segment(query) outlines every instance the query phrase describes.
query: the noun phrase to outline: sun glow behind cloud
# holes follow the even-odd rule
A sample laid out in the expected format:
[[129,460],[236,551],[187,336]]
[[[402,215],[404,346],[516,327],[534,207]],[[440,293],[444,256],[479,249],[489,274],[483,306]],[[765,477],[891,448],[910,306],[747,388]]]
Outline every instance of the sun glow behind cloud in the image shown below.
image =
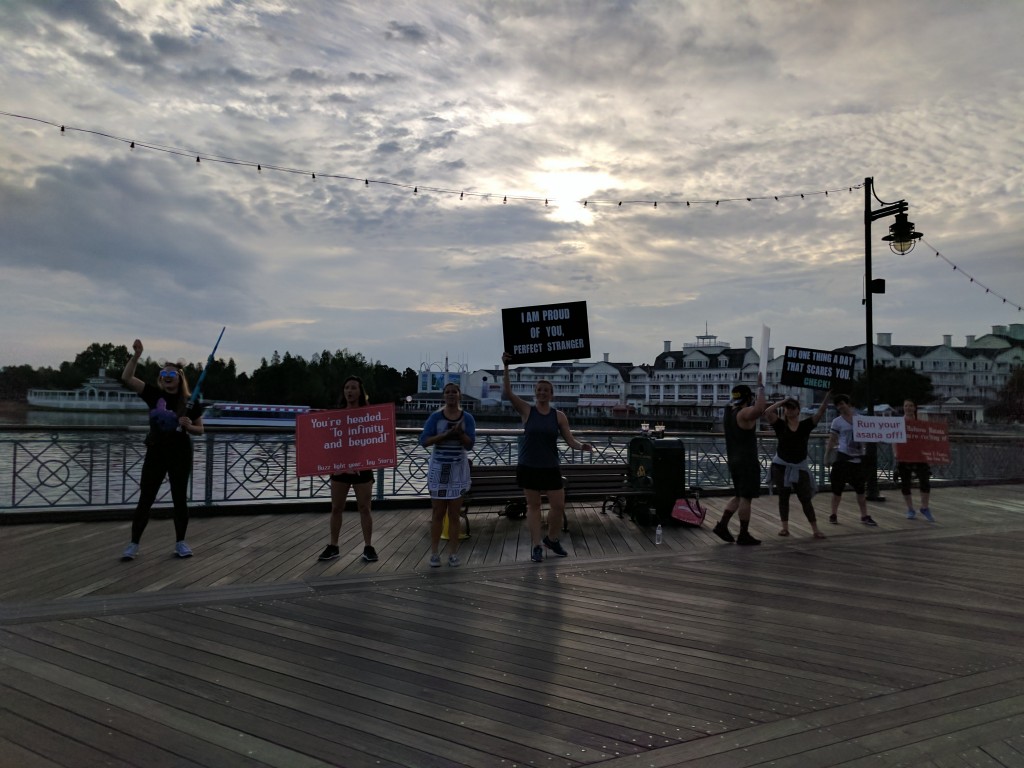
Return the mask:
[[537,164],[543,169],[529,178],[531,186],[550,200],[549,215],[554,221],[592,225],[594,221],[592,211],[582,203],[597,190],[615,187],[616,182],[609,174],[597,172],[578,170],[582,163],[574,160],[542,160]]

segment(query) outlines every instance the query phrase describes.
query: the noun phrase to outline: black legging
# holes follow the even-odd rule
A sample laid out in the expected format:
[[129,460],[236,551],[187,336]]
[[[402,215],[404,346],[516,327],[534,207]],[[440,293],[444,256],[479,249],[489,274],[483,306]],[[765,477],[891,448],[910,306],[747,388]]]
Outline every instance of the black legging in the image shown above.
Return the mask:
[[816,523],[816,516],[812,501],[813,495],[810,475],[806,472],[801,471],[795,489],[784,485],[785,467],[777,464],[772,464],[771,469],[772,481],[778,495],[779,516],[782,522],[786,523],[789,519],[789,508],[790,496],[795,492],[808,522]]
[[144,460],[140,482],[140,498],[133,517],[131,542],[138,544],[149,521],[150,511],[155,501],[164,477],[169,477],[173,506],[173,513],[176,541],[184,540],[189,520],[187,497],[188,482],[192,467],[192,450],[191,443],[169,446],[149,446]]

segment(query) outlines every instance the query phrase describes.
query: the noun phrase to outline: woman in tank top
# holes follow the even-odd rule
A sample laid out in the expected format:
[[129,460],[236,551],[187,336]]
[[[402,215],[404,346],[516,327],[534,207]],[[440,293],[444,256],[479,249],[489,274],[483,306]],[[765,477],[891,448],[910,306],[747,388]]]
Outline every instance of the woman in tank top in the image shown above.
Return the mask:
[[[532,541],[531,559],[535,562],[543,562],[545,547],[562,558],[568,554],[558,539],[564,517],[565,493],[559,468],[558,439],[559,434],[573,450],[593,451],[592,445],[578,440],[572,434],[567,418],[564,413],[552,407],[553,387],[548,380],[538,380],[535,385],[535,403],[531,405],[512,392],[508,366],[513,356],[506,352],[501,356],[504,365],[503,396],[519,414],[524,424],[524,433],[520,448],[516,479],[524,494],[527,506],[527,519]],[[548,517],[548,534],[542,538],[541,499],[546,494],[550,507]]]

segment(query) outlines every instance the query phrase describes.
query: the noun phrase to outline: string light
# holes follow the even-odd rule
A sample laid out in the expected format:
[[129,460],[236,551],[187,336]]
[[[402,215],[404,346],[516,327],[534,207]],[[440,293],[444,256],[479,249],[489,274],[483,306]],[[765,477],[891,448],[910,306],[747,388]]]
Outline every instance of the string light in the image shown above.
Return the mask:
[[975,278],[974,276],[963,270],[963,268],[953,262],[930,244],[922,238],[922,242],[930,249],[935,250],[935,257],[941,259],[951,266],[953,271],[968,278],[970,283],[985,289],[986,294],[991,294],[1001,299],[1003,304],[1009,304],[1017,309],[1017,311],[1024,311],[1021,304],[1012,301]]
[[[71,131],[129,144],[129,149],[141,148],[176,156],[194,156],[198,165],[204,158],[209,162],[231,165],[255,166],[259,174],[263,168],[287,174],[309,174],[314,181],[317,177],[317,172],[313,171],[200,153],[181,148],[164,146],[121,137],[97,130],[69,126],[40,118],[0,110],[0,116],[59,127],[60,136],[64,136]],[[714,203],[717,208],[722,203],[745,201],[750,202],[772,199],[777,202],[785,199],[798,197],[804,201],[808,195],[821,195],[827,199],[830,192],[840,192],[842,188],[808,192],[798,192],[760,197],[756,196],[697,200],[661,200],[662,205],[679,205],[688,208],[697,205]],[[377,184],[412,190],[417,195],[421,186],[379,179],[321,172],[322,177],[336,180],[361,182],[367,189],[372,181]],[[993,290],[966,273],[936,249],[935,256],[947,262],[953,270],[968,277],[970,282],[984,288],[986,295],[990,293],[1019,310],[1024,312],[1024,307]],[[585,209],[600,203],[615,203],[618,209],[624,204],[651,204],[654,209],[658,208],[658,200],[587,200],[580,201]],[[538,202],[543,200],[545,206],[559,201],[528,195],[502,195],[502,203],[507,204],[510,199],[520,202]],[[424,190],[440,195],[457,195],[463,201],[467,193],[463,190],[424,186]],[[490,192],[470,192],[469,195],[489,200],[495,194]],[[850,194],[862,188],[861,184],[845,187]]]

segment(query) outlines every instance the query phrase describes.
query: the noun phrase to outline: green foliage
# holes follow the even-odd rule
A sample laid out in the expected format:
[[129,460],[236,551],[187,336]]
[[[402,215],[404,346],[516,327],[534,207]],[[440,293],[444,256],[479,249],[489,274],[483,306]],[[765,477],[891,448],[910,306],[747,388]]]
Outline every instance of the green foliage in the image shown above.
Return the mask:
[[[276,404],[300,404],[320,408],[334,408],[339,401],[344,380],[351,375],[360,376],[372,403],[396,402],[417,391],[417,373],[408,367],[403,373],[378,361],[369,360],[361,354],[342,349],[333,353],[327,350],[314,354],[308,362],[300,356],[274,351],[269,362],[263,358],[259,367],[252,374],[238,373],[235,360],[214,359],[202,384],[203,399],[207,401],[231,401]],[[58,370],[48,368],[34,369],[27,365],[11,366],[0,372],[0,399],[23,400],[29,388],[74,389],[103,369],[110,378],[119,378],[132,353],[123,345],[93,343],[71,362],[62,363]],[[159,362],[147,357],[138,362],[135,375],[144,381],[155,382],[160,369]],[[187,365],[184,374],[193,388],[205,363]]]
[[1013,370],[1009,379],[1006,384],[997,395],[997,402],[986,409],[986,420],[1024,423],[1024,367],[1018,367]]
[[[934,400],[932,384],[929,378],[909,368],[881,366],[873,366],[870,382],[872,405],[887,404],[899,409],[905,399],[910,399],[919,405],[924,405]],[[855,404],[862,407],[867,405],[866,389],[864,375],[862,374],[854,383],[849,394]]]

